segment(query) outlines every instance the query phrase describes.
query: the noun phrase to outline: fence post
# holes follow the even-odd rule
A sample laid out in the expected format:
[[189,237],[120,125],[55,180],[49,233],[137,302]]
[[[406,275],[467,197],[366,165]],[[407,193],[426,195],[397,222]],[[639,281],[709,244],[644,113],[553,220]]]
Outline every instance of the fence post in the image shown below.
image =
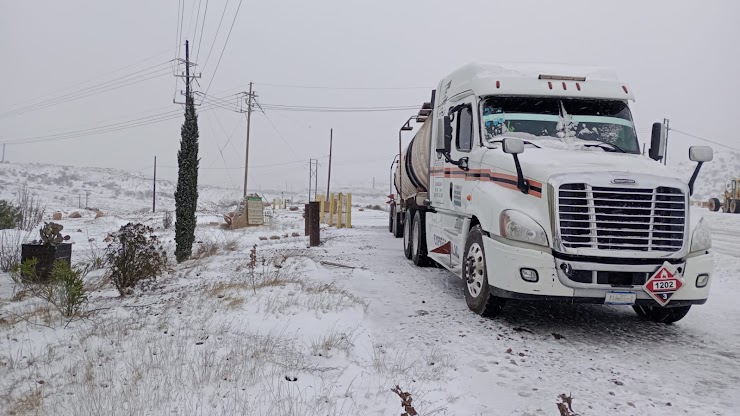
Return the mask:
[[329,205],[329,226],[334,226],[334,204],[335,206],[334,193],[330,194]]
[[324,200],[325,198],[323,194],[318,195],[319,208],[320,206],[319,213],[319,221],[321,225],[325,222],[324,209],[325,202]]
[[348,192],[347,197],[347,201],[346,224],[346,228],[352,228],[351,222],[351,218],[352,198],[352,194]]
[[310,210],[309,212],[310,207],[309,202],[305,204],[304,212],[305,236],[309,236],[310,222]]
[[320,229],[319,216],[320,202],[314,201],[307,204],[308,209],[309,227],[309,246],[312,247],[318,246],[320,243]]
[[343,214],[344,195],[340,192],[338,196],[337,213],[337,228],[343,228],[342,214]]

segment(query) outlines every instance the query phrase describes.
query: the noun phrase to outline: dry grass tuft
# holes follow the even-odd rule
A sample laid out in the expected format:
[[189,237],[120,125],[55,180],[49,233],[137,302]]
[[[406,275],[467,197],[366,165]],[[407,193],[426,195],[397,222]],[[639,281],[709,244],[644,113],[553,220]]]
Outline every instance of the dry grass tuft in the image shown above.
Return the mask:
[[403,392],[401,388],[397,384],[391,391],[399,396],[401,400],[401,405],[404,409],[404,413],[401,414],[401,416],[417,416],[418,414],[414,408],[412,404],[413,400],[409,392]]
[[573,411],[572,407],[572,403],[573,397],[570,395],[561,394],[558,398],[561,400],[557,403],[557,407],[559,412],[561,416],[578,416],[578,414]]
[[215,237],[210,237],[203,239],[197,243],[197,247],[191,258],[195,260],[198,260],[214,256],[224,251],[233,252],[240,248],[236,238],[225,239],[219,239]]
[[16,399],[11,399],[8,409],[8,414],[13,416],[18,415],[32,414],[37,412],[41,406],[43,397],[41,388],[35,388]]

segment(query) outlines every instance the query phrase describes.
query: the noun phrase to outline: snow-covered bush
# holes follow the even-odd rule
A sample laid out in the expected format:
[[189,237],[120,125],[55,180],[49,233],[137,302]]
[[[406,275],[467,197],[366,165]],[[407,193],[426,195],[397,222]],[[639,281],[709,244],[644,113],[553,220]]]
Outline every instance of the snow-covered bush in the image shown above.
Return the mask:
[[141,224],[128,223],[120,228],[113,236],[113,241],[106,250],[106,258],[110,267],[109,276],[121,295],[125,296],[142,280],[155,278],[167,270],[167,258],[166,253],[157,237],[153,233],[153,228]]

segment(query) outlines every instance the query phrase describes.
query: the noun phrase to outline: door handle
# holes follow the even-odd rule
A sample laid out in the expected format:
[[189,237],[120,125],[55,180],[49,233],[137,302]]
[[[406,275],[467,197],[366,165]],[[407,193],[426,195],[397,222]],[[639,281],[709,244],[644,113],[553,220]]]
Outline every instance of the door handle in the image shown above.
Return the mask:
[[450,183],[449,195],[450,201],[452,201],[453,191],[453,185],[454,184]]

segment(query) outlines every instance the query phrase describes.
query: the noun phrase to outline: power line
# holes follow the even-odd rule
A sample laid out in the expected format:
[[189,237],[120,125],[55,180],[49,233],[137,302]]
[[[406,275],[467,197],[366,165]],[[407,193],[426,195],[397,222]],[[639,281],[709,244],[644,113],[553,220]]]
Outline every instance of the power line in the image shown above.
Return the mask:
[[205,92],[207,94],[213,81],[214,80],[222,58],[229,40],[241,6],[243,0],[240,0],[238,6],[234,15],[234,18],[231,25],[225,42],[215,68],[213,72],[213,75],[210,80]]
[[201,29],[201,33],[200,38],[198,42],[198,48],[195,61],[198,62],[199,54],[201,50],[202,46],[202,38],[203,36],[207,13],[208,8],[209,0],[206,0],[206,2]]
[[308,106],[280,105],[282,104],[267,104],[263,104],[263,108],[278,111],[292,111],[315,112],[340,113],[343,112],[375,112],[398,111],[405,111],[418,109],[419,105],[403,106],[373,107],[330,107]]
[[273,87],[284,88],[313,89],[336,90],[416,90],[418,89],[429,90],[434,88],[428,87],[411,86],[407,87],[343,87],[321,86],[299,85],[273,84],[275,83],[255,83],[256,85]]
[[218,36],[227,8],[228,8],[229,0],[227,0],[223,11],[215,34],[212,43],[205,61],[202,67],[201,66],[201,71],[203,71],[209,60]]
[[[50,91],[39,96],[31,98],[24,102],[24,103],[24,107],[32,105],[38,100],[45,99],[46,97],[53,96],[63,91],[67,91],[73,88],[90,83],[91,82],[99,80],[108,76],[136,66],[140,64],[154,59],[166,54],[168,55],[173,49],[168,48],[155,54],[119,68],[91,78],[87,79],[84,81]],[[6,111],[5,113],[14,111],[23,107],[20,107],[13,110]],[[30,102],[32,104],[25,104]]]
[[[122,122],[92,128],[46,135],[27,138],[2,141],[0,144],[22,144],[37,143],[71,139],[112,132],[138,127],[170,120],[182,117],[182,111],[178,109]],[[219,107],[216,106],[206,105],[201,108],[200,112],[209,111]]]
[[[181,14],[182,0],[178,0],[178,6],[176,26],[176,42],[174,62],[176,62],[179,57],[180,52],[181,34],[181,29],[182,23]],[[173,68],[173,74],[177,72],[175,71],[180,68],[178,63],[177,66]]]
[[701,140],[721,146],[732,150],[739,151],[740,151],[740,148],[735,148],[715,141],[694,135],[695,134],[688,133],[671,127],[669,130],[673,131],[677,133],[681,134],[697,139]]
[[169,62],[165,62],[151,67],[128,74],[124,76],[89,87],[84,88],[70,94],[64,94],[52,99],[5,112],[0,114],[0,118],[4,118],[29,112],[72,101],[110,91],[165,75],[168,75],[169,69],[161,66],[165,65],[169,66]]
[[[202,0],[198,0],[198,8],[194,30],[193,36],[192,38],[194,42],[197,37],[198,25],[200,18],[200,10],[201,8]],[[195,44],[193,44],[193,48],[195,48]]]

